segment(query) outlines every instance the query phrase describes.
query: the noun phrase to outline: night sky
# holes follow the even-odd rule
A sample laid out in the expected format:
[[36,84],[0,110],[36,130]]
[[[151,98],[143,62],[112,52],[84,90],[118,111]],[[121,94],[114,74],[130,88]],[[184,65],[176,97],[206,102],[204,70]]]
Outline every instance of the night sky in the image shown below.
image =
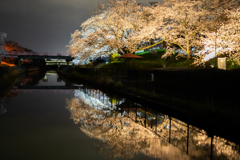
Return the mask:
[[[0,0],[0,32],[4,32],[8,34],[7,36],[7,40],[12,40],[25,47],[37,52],[57,52],[66,53],[67,49],[65,46],[69,44],[71,33],[80,28],[80,25],[86,20],[92,16],[92,12],[95,10],[98,3],[103,4],[107,3],[109,0]],[[146,3],[151,2],[155,0],[138,0],[135,2]]]

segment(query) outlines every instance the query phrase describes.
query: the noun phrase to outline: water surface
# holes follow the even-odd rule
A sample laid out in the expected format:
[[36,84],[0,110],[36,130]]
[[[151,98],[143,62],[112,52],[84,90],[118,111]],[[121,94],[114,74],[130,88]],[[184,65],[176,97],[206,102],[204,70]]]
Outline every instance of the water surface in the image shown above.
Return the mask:
[[45,73],[32,73],[26,78],[22,80],[11,89],[6,97],[1,101],[0,137],[1,135],[0,143],[1,159],[5,160],[22,159],[26,160],[39,159],[84,159],[88,160],[95,159],[136,159],[140,160],[153,159],[172,159],[177,160],[204,159],[239,159],[238,146],[232,142],[230,142],[217,136],[209,137],[206,132],[195,127],[188,123],[163,114],[150,109],[136,102],[111,94],[105,93],[97,89],[88,87],[82,84],[73,84],[60,79],[55,71],[49,71]]

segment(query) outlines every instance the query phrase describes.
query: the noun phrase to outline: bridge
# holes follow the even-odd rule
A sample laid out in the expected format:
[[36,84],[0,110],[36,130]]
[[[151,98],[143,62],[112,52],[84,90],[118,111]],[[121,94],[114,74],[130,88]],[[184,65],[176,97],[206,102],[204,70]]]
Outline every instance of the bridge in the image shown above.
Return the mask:
[[[7,51],[4,56],[3,54],[2,57],[11,58],[16,58],[18,61],[18,66],[21,66],[21,60],[24,59],[65,59],[68,67],[69,63],[70,60],[71,62],[74,58],[71,54],[61,53],[48,53],[32,52],[21,52]],[[56,64],[64,64],[61,62],[56,62]]]
[[[49,84],[44,82],[48,82],[48,78],[47,75],[57,74],[55,70],[50,70],[46,72],[44,77],[42,80],[42,85],[37,85],[33,86],[29,85],[25,85],[21,84],[21,80],[19,79],[16,86],[13,86],[11,90],[9,91],[13,91],[19,93],[74,93],[75,89],[78,89],[84,85],[73,85],[73,84],[66,81],[67,80],[62,79],[58,76],[56,80],[58,82],[65,82],[65,85],[48,85]],[[45,83],[46,85],[44,85]]]

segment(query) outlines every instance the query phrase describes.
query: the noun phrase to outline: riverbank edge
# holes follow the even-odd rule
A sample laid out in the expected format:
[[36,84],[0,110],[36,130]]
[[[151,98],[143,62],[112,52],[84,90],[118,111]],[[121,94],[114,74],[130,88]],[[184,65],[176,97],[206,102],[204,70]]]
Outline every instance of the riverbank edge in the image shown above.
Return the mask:
[[[59,76],[69,81],[76,83],[83,83],[102,90],[105,91],[116,94],[117,95],[128,98],[131,100],[136,101],[145,105],[149,108],[151,108],[155,110],[164,114],[170,115],[175,118],[179,119],[186,122],[191,122],[191,125],[193,125],[201,129],[204,129],[209,135],[213,135],[215,133],[221,133],[217,135],[223,138],[225,138],[236,143],[240,144],[240,141],[238,137],[239,137],[240,131],[231,125],[228,124],[233,124],[235,123],[240,124],[240,120],[229,121],[225,122],[221,121],[221,123],[219,123],[219,121],[221,117],[215,118],[217,117],[211,117],[195,113],[190,110],[183,109],[168,103],[161,102],[137,95],[136,93],[130,93],[119,89],[113,88],[113,85],[111,84],[108,86],[104,85],[100,86],[96,86],[99,84],[94,82],[93,78],[92,81],[83,76],[81,78],[68,72],[59,70],[56,72],[60,75]],[[231,133],[231,135],[228,134]],[[157,107],[154,106],[159,106]],[[158,107],[161,106],[160,108]]]

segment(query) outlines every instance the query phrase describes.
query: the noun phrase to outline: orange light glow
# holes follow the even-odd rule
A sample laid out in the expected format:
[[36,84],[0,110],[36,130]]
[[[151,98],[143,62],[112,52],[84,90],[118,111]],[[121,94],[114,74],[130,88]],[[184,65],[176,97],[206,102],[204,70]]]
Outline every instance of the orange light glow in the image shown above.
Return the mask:
[[16,66],[16,65],[2,61],[1,64],[11,66]]
[[5,51],[25,51],[23,47],[22,47],[16,43],[12,43],[14,44],[5,44],[3,48]]

